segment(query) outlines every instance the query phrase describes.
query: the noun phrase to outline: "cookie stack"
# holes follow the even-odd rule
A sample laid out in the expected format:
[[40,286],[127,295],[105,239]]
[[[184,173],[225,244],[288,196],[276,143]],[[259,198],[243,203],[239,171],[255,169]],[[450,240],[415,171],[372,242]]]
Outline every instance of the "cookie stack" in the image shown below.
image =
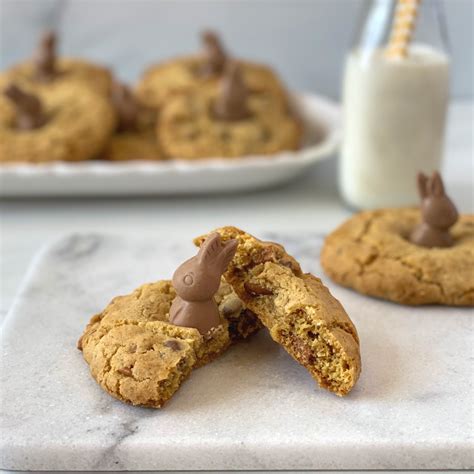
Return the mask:
[[0,162],[38,162],[102,159],[114,161],[141,160],[227,158],[249,155],[267,155],[299,148],[303,127],[290,110],[287,92],[275,73],[265,66],[231,58],[215,33],[207,32],[202,35],[203,53],[171,60],[148,68],[134,89],[117,83],[108,69],[83,60],[56,57],[56,36],[49,32],[41,39],[36,53],[32,59],[14,67],[0,75],[0,88],[5,92],[0,99]]

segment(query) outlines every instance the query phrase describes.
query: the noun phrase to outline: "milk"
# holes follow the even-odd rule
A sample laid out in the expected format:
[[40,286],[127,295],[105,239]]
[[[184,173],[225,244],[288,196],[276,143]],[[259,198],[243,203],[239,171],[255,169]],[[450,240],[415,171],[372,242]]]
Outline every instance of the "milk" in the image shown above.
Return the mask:
[[416,175],[418,171],[430,172],[440,168],[446,112],[448,101],[449,73],[449,62],[447,56],[429,47],[421,45],[412,45],[407,58],[399,60],[386,59],[381,49],[365,55],[356,50],[349,55],[346,65],[344,84],[344,135],[339,170],[339,181],[341,192],[347,203],[356,208],[367,209],[381,207],[412,205],[418,202],[416,191]]

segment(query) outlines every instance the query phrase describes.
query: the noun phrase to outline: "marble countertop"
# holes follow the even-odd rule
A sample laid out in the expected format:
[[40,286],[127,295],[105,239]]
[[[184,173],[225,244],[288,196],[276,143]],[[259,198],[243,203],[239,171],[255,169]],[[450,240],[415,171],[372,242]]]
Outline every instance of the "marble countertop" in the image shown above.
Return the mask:
[[[2,468],[21,470],[106,470],[347,469],[413,469],[474,468],[472,428],[472,359],[466,357],[473,345],[472,311],[465,308],[404,307],[362,296],[326,281],[334,295],[342,302],[359,331],[363,370],[358,384],[346,399],[317,388],[308,373],[262,330],[256,337],[231,348],[216,361],[194,372],[164,409],[156,410],[128,406],[108,396],[93,380],[75,344],[90,316],[103,308],[112,297],[130,291],[145,281],[168,277],[179,263],[196,252],[187,236],[175,239],[94,234],[75,234],[60,239],[42,253],[36,261],[4,325],[1,378],[2,400],[0,413]],[[322,275],[318,260],[322,236],[315,233],[266,233],[260,237],[283,243],[307,271]]]

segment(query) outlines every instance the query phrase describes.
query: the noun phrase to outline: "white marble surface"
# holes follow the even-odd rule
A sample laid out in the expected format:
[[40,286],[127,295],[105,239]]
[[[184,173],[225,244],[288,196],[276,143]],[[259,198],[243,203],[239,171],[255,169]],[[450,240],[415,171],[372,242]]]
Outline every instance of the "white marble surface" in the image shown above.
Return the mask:
[[[90,315],[102,308],[114,295],[130,291],[140,283],[168,276],[180,261],[195,251],[186,236],[172,241],[161,238],[78,234],[62,238],[38,257],[3,327],[1,386],[2,469],[35,470],[264,469],[402,468],[409,469],[474,468],[472,410],[473,378],[472,372],[473,322],[471,310],[437,307],[411,308],[371,299],[330,284],[332,291],[342,301],[360,332],[363,370],[359,383],[349,397],[342,399],[316,388],[310,376],[262,331],[256,338],[232,348],[217,361],[195,372],[163,411],[127,406],[109,397],[92,379],[75,343]],[[262,237],[283,242],[307,270],[322,274],[317,261],[321,237],[313,232],[293,234],[268,233]]]

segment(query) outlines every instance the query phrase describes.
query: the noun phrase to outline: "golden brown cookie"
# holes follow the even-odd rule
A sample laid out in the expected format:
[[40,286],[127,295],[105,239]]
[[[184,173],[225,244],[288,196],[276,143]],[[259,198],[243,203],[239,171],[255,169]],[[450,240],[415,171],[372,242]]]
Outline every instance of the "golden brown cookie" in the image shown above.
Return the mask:
[[[136,91],[137,95],[144,104],[153,107],[162,107],[171,96],[192,92],[199,92],[205,90],[214,90],[218,87],[221,75],[207,76],[200,73],[203,68],[204,57],[197,55],[172,60],[151,67],[144,73],[137,86]],[[252,93],[259,94],[280,104],[281,108],[287,108],[288,100],[286,89],[272,70],[266,66],[246,61],[238,60],[237,62],[241,67],[245,83]]]
[[[108,100],[80,82],[64,82],[40,89],[34,89],[34,95],[41,102],[45,117],[45,123],[38,128],[30,130],[19,130],[16,125],[18,111],[10,99],[0,94],[0,163],[13,162],[23,162],[40,163],[56,161],[74,161],[87,160],[93,158],[101,151],[111,134],[115,126],[115,115],[113,109]],[[26,90],[31,93],[31,89]]]
[[223,282],[219,291],[215,296],[222,319],[222,324],[202,336],[197,329],[175,326],[168,322],[170,306],[176,295],[170,281],[160,281],[142,286],[129,295],[114,298],[104,311],[91,319],[78,343],[78,348],[82,350],[84,358],[89,365],[92,375],[104,390],[121,401],[137,405],[159,408],[176,392],[182,383],[194,369],[210,362],[220,355],[229,345],[254,333],[259,329],[260,324],[255,316],[239,300],[229,285]]
[[422,247],[410,242],[410,234],[420,221],[420,211],[416,209],[402,208],[361,212],[344,223],[327,237],[321,255],[321,263],[326,273],[335,281],[344,286],[352,288],[361,293],[408,305],[436,304],[462,306],[474,306],[474,215],[462,215],[451,230],[455,245],[447,248],[430,248]]
[[[264,242],[234,227],[225,227],[217,230],[224,240],[235,239],[239,241],[237,252],[224,277],[244,303],[261,321],[268,328],[273,339],[284,347],[291,356],[308,370],[319,385],[341,396],[348,394],[357,382],[361,369],[359,341],[356,329],[339,301],[332,296],[321,280],[310,274],[304,274],[295,259],[286,253],[282,246],[271,242]],[[200,245],[205,236],[195,239],[195,244]]]
[[228,157],[237,157],[249,155],[266,155],[299,148],[302,135],[302,126],[298,120],[275,105],[269,96],[249,92],[246,105],[251,115],[240,120],[222,120],[215,115],[214,108],[220,90],[216,89],[176,96],[170,99],[161,112],[158,127],[159,140],[166,155],[176,158],[189,159]]

